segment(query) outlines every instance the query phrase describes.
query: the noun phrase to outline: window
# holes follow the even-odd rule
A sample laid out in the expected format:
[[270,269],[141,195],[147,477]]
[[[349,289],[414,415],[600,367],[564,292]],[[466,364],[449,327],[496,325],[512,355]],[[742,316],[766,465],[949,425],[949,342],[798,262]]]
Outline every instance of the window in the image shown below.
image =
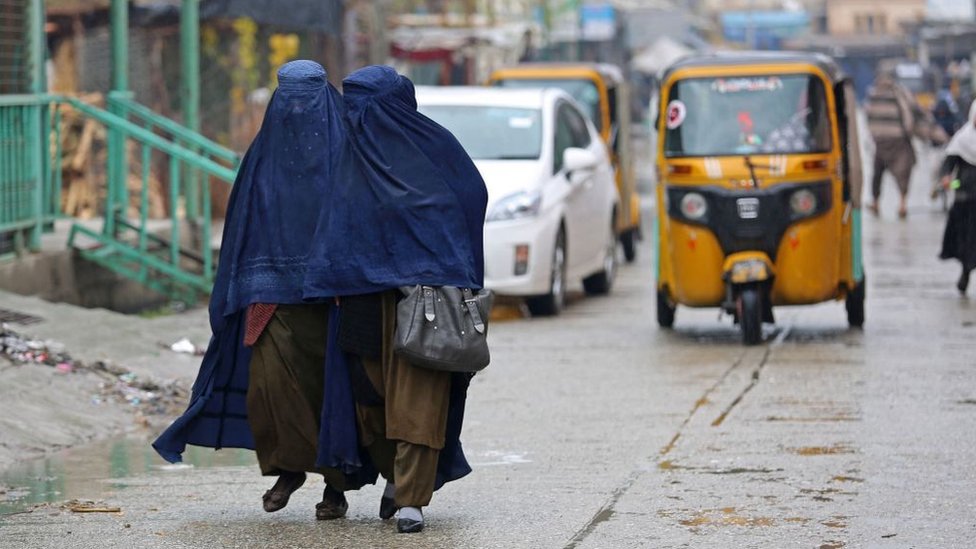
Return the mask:
[[554,140],[554,161],[553,173],[557,173],[562,169],[564,152],[567,148],[575,146],[575,140],[573,126],[570,117],[567,112],[570,108],[564,103],[557,105],[557,110]]
[[495,85],[507,88],[536,88],[555,87],[564,90],[583,106],[594,125],[599,130],[602,126],[602,114],[600,108],[600,94],[596,84],[589,80],[581,79],[539,79],[529,78],[523,79],[511,78],[498,81]]
[[666,115],[665,154],[670,157],[754,154],[784,154],[825,152],[830,150],[830,122],[824,86],[819,78],[806,74],[762,75],[725,78],[700,78],[681,80],[671,87]]
[[584,118],[577,110],[565,104],[560,107],[561,114],[566,117],[572,136],[572,147],[586,148],[590,146],[591,142],[591,137]]
[[420,107],[420,112],[447,128],[458,140],[472,158],[478,160],[528,160],[540,158],[542,139],[541,111],[537,109],[486,106],[478,105],[425,105]]

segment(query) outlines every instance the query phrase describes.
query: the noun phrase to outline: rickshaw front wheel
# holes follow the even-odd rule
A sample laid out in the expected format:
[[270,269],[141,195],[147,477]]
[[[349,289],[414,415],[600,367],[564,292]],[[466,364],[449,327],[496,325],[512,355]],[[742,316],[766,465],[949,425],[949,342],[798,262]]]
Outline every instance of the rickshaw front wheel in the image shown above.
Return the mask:
[[671,328],[674,324],[676,309],[676,305],[671,303],[665,290],[657,290],[657,321],[660,327],[665,328]]
[[863,278],[847,295],[845,302],[847,313],[848,322],[851,327],[858,328],[864,327],[865,313],[864,309],[866,293],[866,278]]
[[739,293],[737,300],[737,312],[738,320],[742,333],[743,343],[746,345],[755,345],[761,343],[763,314],[762,299],[760,288],[756,285],[752,285],[743,288]]

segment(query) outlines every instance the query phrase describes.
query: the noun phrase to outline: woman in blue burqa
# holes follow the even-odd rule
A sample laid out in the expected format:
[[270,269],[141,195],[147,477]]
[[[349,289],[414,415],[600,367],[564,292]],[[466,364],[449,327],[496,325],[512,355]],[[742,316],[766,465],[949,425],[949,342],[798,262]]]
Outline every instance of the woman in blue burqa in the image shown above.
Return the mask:
[[340,342],[349,366],[361,439],[372,461],[388,483],[381,503],[380,516],[388,519],[398,510],[397,531],[418,533],[424,526],[422,508],[428,505],[436,487],[471,472],[458,443],[469,374],[429,370],[409,363],[392,352],[399,287],[419,284],[480,289],[483,284],[483,228],[487,196],[486,186],[469,156],[450,132],[418,112],[413,84],[390,67],[373,66],[356,71],[343,80],[349,144],[336,169],[343,174],[328,191],[306,271],[305,296],[313,302],[326,296],[340,296]]
[[317,519],[341,518],[348,508],[343,492],[375,481],[376,471],[359,455],[354,408],[347,372],[340,353],[330,352],[337,333],[336,311],[330,299],[303,300],[303,283],[314,232],[325,201],[336,181],[335,162],[346,143],[341,96],[327,80],[325,70],[313,61],[293,61],[278,70],[278,86],[266,110],[262,126],[243,159],[229,201],[216,278],[209,305],[213,335],[193,389],[189,409],[152,444],[169,462],[179,461],[186,446],[255,448],[262,475],[278,476],[276,484],[263,495],[263,506],[268,513],[282,509],[310,472],[323,474],[326,481],[322,502],[315,506]]

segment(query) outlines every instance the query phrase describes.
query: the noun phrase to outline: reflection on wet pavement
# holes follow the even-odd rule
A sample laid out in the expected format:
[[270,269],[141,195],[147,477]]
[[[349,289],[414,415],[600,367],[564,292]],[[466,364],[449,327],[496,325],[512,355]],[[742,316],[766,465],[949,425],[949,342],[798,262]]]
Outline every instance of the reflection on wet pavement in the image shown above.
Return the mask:
[[16,465],[0,473],[0,515],[23,512],[39,504],[47,504],[72,500],[100,500],[127,486],[125,480],[142,473],[196,467],[214,467],[255,464],[256,460],[252,451],[224,449],[218,452],[190,445],[184,454],[184,463],[174,465],[164,464],[152,448],[149,441],[142,437],[125,437],[61,451],[48,457]]

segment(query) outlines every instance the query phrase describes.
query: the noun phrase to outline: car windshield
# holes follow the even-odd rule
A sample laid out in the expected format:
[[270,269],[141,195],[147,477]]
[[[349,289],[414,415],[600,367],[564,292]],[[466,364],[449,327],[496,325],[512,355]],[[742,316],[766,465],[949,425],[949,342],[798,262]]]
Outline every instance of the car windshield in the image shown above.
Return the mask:
[[599,91],[594,82],[584,79],[524,79],[506,78],[496,82],[496,86],[508,88],[540,88],[553,87],[564,90],[580,104],[599,132],[602,126]]
[[671,88],[665,112],[665,155],[669,157],[696,156],[716,156],[742,154],[779,154],[825,152],[830,150],[830,123],[827,111],[824,87],[820,79],[810,75],[768,75],[725,78],[701,78],[681,80]]
[[541,153],[542,139],[541,114],[539,109],[468,105],[421,105],[420,111],[452,132],[472,159],[499,160],[519,160],[538,159]]

